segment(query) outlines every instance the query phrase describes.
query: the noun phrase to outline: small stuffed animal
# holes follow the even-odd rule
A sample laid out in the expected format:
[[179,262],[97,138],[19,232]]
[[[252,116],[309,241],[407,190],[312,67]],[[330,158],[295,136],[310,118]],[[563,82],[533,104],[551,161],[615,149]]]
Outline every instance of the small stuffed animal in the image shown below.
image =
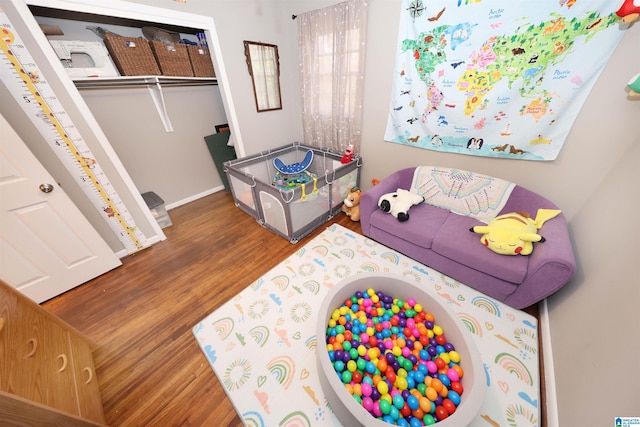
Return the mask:
[[341,163],[344,164],[350,163],[352,161],[354,153],[354,148],[352,144],[349,144],[345,150],[345,151],[341,159]]
[[359,204],[362,196],[362,191],[356,187],[352,187],[343,202],[342,211],[353,221],[360,221],[360,208]]
[[545,238],[537,233],[544,223],[561,213],[561,210],[539,209],[534,220],[526,213],[522,212],[509,213],[498,216],[493,219],[486,225],[472,227],[470,231],[483,235],[479,241],[494,252],[504,255],[528,255],[532,253],[533,249],[533,242],[544,242]]
[[402,222],[406,221],[410,218],[408,212],[411,206],[424,202],[424,198],[417,194],[404,189],[399,188],[396,192],[384,194],[379,198],[378,205],[381,210],[385,212],[390,213]]

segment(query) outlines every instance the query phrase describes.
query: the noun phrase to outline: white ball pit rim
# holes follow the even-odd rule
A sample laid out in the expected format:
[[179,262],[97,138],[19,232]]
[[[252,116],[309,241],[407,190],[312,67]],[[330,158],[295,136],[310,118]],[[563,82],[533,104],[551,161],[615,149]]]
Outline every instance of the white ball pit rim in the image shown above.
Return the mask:
[[470,333],[456,314],[450,308],[441,304],[439,296],[425,287],[397,275],[385,273],[362,273],[342,280],[333,287],[325,297],[318,312],[317,327],[317,337],[318,341],[317,356],[318,374],[323,391],[332,410],[343,426],[386,427],[390,425],[377,419],[356,402],[337,375],[326,351],[326,328],[332,312],[358,291],[364,292],[369,288],[404,301],[413,297],[426,311],[434,315],[436,324],[442,327],[448,342],[453,343],[461,358],[461,365],[465,374],[461,381],[464,388],[460,404],[454,413],[447,418],[436,423],[436,427],[460,427],[469,425],[478,414],[483,402],[486,391],[486,383],[483,365],[480,354]]

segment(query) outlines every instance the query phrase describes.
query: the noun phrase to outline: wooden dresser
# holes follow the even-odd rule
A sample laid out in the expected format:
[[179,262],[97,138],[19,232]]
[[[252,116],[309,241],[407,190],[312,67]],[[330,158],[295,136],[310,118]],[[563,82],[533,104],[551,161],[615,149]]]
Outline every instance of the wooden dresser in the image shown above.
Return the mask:
[[97,346],[85,336],[58,318],[47,312],[37,304],[0,280],[0,426],[50,426],[54,425],[75,426],[99,426],[105,423],[101,397],[95,372],[92,351]]

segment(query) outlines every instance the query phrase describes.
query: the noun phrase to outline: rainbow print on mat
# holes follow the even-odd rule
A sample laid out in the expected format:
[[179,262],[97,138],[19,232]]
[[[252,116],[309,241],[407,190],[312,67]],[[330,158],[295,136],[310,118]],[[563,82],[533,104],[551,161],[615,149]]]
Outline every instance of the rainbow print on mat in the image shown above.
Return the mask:
[[259,325],[249,330],[249,335],[261,348],[267,342],[270,334],[270,331],[268,327],[263,325]]
[[533,379],[531,374],[525,364],[517,358],[511,354],[505,353],[501,353],[496,356],[494,362],[522,381],[529,385],[533,384]]
[[223,340],[226,339],[233,329],[234,325],[233,321],[230,317],[226,317],[216,321],[212,325],[217,334],[218,334],[219,338]]
[[462,322],[472,334],[478,335],[480,338],[483,335],[482,328],[480,324],[477,319],[469,314],[465,313],[460,313],[459,316]]
[[536,318],[499,302],[373,241],[337,225],[332,225],[293,254],[193,327],[193,334],[227,394],[245,424],[250,427],[275,426],[284,427],[341,426],[329,407],[320,386],[316,365],[316,352],[324,350],[324,338],[316,336],[315,327],[317,309],[329,289],[337,285],[342,278],[365,272],[378,271],[390,272],[414,281],[436,295],[456,313],[475,341],[482,355],[488,385],[491,389],[472,427],[501,426],[539,426],[539,375]]
[[489,297],[485,296],[478,296],[472,299],[472,303],[474,306],[479,308],[487,312],[496,316],[497,317],[501,317],[499,306],[497,302]]
[[312,425],[308,417],[304,412],[300,411],[296,411],[289,414],[283,419],[279,425],[281,427],[308,427]]
[[286,390],[291,384],[295,370],[295,364],[293,360],[290,356],[280,355],[268,362],[267,367],[269,371]]

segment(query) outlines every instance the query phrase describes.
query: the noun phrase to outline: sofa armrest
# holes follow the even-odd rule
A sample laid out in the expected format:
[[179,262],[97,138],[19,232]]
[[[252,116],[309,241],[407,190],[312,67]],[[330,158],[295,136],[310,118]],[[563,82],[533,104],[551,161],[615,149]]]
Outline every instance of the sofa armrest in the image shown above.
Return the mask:
[[563,214],[545,223],[539,232],[547,240],[542,243],[537,243],[532,253],[529,257],[529,261],[526,278],[518,287],[517,291],[508,298],[508,303],[518,308],[531,305],[531,301],[539,301],[554,293],[566,284],[574,275],[576,268],[576,263],[571,240],[569,234],[566,219]]
[[379,209],[377,204],[380,197],[385,194],[393,192],[400,188],[409,190],[413,181],[415,167],[400,170],[393,173],[376,185],[364,192],[360,202],[360,219],[363,235],[370,236],[370,218],[373,213]]

